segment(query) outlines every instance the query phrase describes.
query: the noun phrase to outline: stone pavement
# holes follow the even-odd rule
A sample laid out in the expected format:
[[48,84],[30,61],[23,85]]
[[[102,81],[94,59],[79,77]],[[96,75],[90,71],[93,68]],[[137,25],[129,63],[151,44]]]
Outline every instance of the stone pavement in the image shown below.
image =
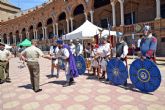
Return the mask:
[[150,94],[145,94],[137,91],[127,90],[121,87],[118,87],[107,84],[87,75],[79,76],[81,77],[76,78],[76,84],[68,87],[62,87],[62,83],[63,85],[65,80],[64,72],[62,71],[59,79],[53,78],[48,78],[47,76],[50,72],[50,61],[45,59],[40,59],[40,67],[41,71],[40,76],[40,84],[43,91],[39,93],[35,93],[31,90],[29,74],[27,67],[23,68],[18,68],[21,64],[19,60],[16,58],[10,61],[10,76],[12,80],[12,83],[6,83],[0,86],[0,110],[165,110],[165,73],[164,75],[165,69],[165,62],[158,62],[158,65],[162,73],[162,82],[160,88],[156,91]]

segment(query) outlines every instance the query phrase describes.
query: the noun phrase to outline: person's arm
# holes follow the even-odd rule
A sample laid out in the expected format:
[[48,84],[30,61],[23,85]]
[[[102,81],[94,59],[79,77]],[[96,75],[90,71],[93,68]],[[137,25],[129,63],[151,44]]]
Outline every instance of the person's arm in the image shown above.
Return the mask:
[[26,61],[27,60],[26,55],[26,48],[25,50],[21,52],[20,57],[21,60]]

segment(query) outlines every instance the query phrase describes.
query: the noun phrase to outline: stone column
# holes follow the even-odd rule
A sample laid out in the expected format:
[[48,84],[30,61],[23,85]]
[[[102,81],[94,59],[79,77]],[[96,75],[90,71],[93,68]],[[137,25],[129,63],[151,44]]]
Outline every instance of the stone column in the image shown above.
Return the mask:
[[47,27],[44,27],[45,33],[45,39],[48,39],[47,31]]
[[0,36],[2,44],[3,42],[4,44],[3,36]]
[[7,44],[10,45],[10,38],[11,37],[7,36]]
[[112,7],[112,11],[113,23],[113,27],[117,26],[116,25],[116,18],[115,7],[115,3],[113,2],[111,3]]
[[13,44],[16,44],[16,35],[13,35]]
[[29,38],[29,32],[27,30],[26,34],[26,38],[30,39]]
[[71,33],[73,30],[73,18],[72,17],[70,18],[71,24]]
[[53,24],[53,35],[54,33],[53,37],[56,33],[55,31],[56,27],[55,29],[55,24]]
[[121,26],[124,26],[124,0],[119,0],[120,4],[120,8],[121,16]]
[[34,29],[33,31],[34,39],[36,39],[36,30]]
[[22,42],[22,34],[19,34],[20,42]]
[[158,20],[156,19],[161,19],[160,6],[160,0],[156,0],[156,18],[154,19]]
[[36,29],[36,40],[38,40],[38,31]]
[[67,33],[71,32],[69,30],[70,25],[69,27],[69,21],[70,20],[66,19],[67,27]]
[[85,17],[85,20],[88,20],[88,15],[85,11],[84,13]]
[[43,31],[42,35],[43,33],[43,39],[42,37],[43,41],[45,38],[45,34],[44,27],[42,27],[42,33]]
[[92,24],[94,21],[94,15],[93,17],[94,11],[92,9],[90,12],[91,20]]
[[59,35],[58,32],[58,23],[56,23],[56,31],[57,37]]

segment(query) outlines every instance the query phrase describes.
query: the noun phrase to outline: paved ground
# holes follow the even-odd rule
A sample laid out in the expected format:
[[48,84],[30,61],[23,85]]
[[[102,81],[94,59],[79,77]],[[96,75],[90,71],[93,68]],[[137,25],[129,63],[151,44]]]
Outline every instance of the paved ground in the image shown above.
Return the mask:
[[40,79],[41,88],[44,90],[41,92],[36,94],[31,90],[29,74],[27,67],[23,68],[18,68],[21,64],[18,59],[12,59],[10,63],[10,75],[13,83],[0,85],[0,110],[165,110],[165,73],[164,75],[165,69],[165,62],[158,62],[160,69],[162,73],[162,82],[160,88],[152,94],[145,94],[138,92],[123,89],[123,88],[110,85],[104,83],[92,78],[87,75],[81,76],[76,79],[76,84],[69,87],[63,88],[61,84],[64,84],[65,77],[62,71],[59,79],[53,78],[48,78],[47,76],[50,72],[50,60],[41,59],[40,62],[41,72]]

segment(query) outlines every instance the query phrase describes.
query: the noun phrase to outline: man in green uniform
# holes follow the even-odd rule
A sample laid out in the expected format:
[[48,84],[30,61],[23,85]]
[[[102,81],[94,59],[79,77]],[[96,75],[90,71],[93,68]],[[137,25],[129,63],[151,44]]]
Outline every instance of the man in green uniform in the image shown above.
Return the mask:
[[11,57],[12,56],[10,51],[9,51],[5,49],[5,44],[4,44],[0,42],[0,84],[1,84],[5,82],[11,82],[9,76],[9,60]]
[[37,42],[36,40],[32,40],[32,46],[31,46],[27,48],[23,51],[22,50],[21,55],[22,59],[26,61],[27,63],[28,68],[30,73],[30,78],[33,90],[36,92],[39,92],[43,90],[39,88],[39,82],[40,70],[38,60],[39,57],[44,57],[44,55],[42,51],[38,48],[36,47],[37,43]]

